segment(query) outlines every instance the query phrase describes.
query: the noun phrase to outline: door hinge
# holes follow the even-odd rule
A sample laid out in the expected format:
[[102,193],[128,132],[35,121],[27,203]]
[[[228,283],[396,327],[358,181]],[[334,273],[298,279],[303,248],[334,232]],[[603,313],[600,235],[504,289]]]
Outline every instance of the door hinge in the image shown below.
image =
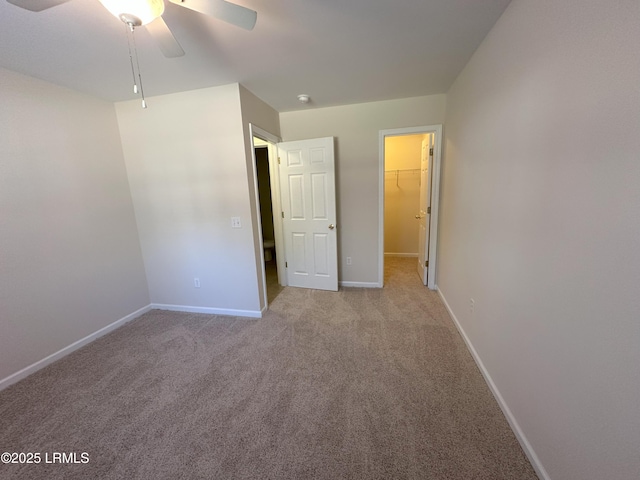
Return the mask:
[[288,262],[285,262],[285,268],[288,268]]
[[431,207],[429,207],[431,206],[427,207],[427,213],[430,214],[431,212]]
[[281,212],[281,215],[284,220],[284,212]]
[[433,156],[434,150],[432,147],[429,149],[429,155],[432,156]]
[[428,267],[429,266],[429,262],[427,259],[425,262],[425,267]]
[[277,161],[278,159],[278,164],[281,164],[281,160],[279,156],[278,158]]

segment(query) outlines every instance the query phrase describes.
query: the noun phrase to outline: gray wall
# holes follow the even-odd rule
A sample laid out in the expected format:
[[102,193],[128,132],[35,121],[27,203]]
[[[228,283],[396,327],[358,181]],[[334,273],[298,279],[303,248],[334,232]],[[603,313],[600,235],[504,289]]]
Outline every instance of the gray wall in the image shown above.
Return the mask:
[[114,108],[112,104],[0,68],[0,236],[0,381],[148,305],[149,297]]
[[[550,479],[561,480],[629,480],[640,475],[640,405],[640,159],[640,5],[639,1],[563,0],[514,0],[456,81],[447,97],[438,272],[438,286]],[[474,314],[469,309],[470,297],[475,300]]]

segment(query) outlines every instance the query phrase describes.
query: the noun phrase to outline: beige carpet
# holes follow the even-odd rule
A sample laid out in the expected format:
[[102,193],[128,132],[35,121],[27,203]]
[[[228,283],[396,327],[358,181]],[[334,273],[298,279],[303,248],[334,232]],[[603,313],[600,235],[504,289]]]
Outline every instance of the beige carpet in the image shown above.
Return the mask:
[[533,479],[537,478],[436,294],[421,286],[411,260],[389,258],[385,289],[341,289],[339,293],[284,288],[262,320],[153,311],[0,393],[0,452],[39,452],[52,458],[52,452],[89,453],[88,464],[0,464],[0,478],[221,479]]
[[271,305],[275,299],[280,293],[284,289],[278,282],[278,278],[276,262],[275,258],[265,263],[266,283],[267,288],[267,292],[268,304]]

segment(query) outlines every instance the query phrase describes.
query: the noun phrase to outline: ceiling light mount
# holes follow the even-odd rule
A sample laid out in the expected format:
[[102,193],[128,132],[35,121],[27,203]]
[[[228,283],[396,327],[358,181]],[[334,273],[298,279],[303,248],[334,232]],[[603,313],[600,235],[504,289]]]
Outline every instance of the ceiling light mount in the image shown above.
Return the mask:
[[130,26],[137,26],[146,25],[162,15],[164,11],[164,0],[100,0],[104,7],[117,18],[121,19],[124,23]]
[[142,22],[140,18],[132,14],[123,13],[119,15],[120,20],[124,22],[132,31],[134,27],[138,27],[142,25]]
[[306,94],[299,94],[297,97],[300,102],[304,104],[305,104],[309,103],[310,99],[310,96]]

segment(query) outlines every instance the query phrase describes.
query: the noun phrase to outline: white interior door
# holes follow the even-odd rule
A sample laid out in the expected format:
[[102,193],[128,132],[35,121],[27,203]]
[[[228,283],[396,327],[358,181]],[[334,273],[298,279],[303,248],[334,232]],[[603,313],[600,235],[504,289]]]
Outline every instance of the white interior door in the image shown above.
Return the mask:
[[425,286],[427,285],[428,277],[429,241],[430,216],[431,212],[430,204],[431,200],[431,186],[433,159],[433,135],[429,133],[422,141],[420,185],[419,214],[418,213],[419,225],[419,233],[418,256],[417,271]]
[[334,156],[334,137],[317,139],[278,143],[279,171],[281,191],[283,227],[287,283],[289,286],[338,291],[336,214]]

